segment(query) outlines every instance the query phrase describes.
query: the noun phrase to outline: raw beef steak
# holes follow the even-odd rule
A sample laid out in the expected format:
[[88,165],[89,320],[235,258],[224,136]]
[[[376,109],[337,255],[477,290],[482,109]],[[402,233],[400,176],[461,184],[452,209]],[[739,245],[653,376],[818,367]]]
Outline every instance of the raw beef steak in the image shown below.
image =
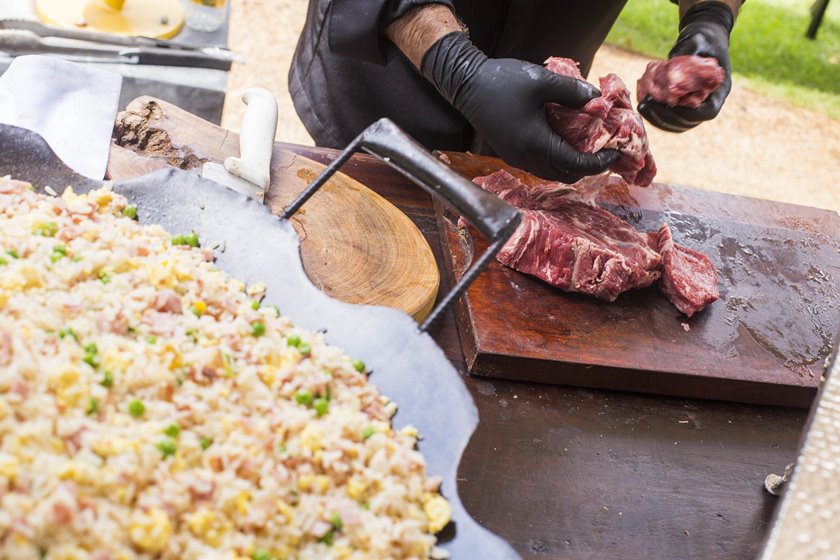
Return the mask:
[[659,278],[660,255],[648,244],[648,238],[638,232],[629,224],[606,211],[578,200],[566,184],[551,183],[536,189],[530,189],[506,171],[502,170],[488,176],[476,178],[475,183],[522,209],[523,221],[498,254],[498,261],[515,269],[535,276],[563,290],[587,294],[609,301],[614,301],[620,293],[631,289],[649,286]]
[[[629,91],[617,75],[611,74],[599,79],[602,96],[592,100],[578,110],[551,103],[546,105],[546,114],[550,125],[556,132],[579,151],[587,153],[596,152],[605,148],[618,150],[622,157],[611,169],[630,183],[640,186],[649,186],[656,174],[656,166],[649,148],[648,139],[641,116],[633,110]],[[555,73],[583,80],[576,62],[570,59],[551,57],[546,62],[547,69]]]
[[562,290],[590,295],[613,302],[622,292],[651,285],[662,276],[661,290],[678,309],[689,317],[717,298],[717,273],[708,258],[697,252],[674,243],[667,225],[663,225],[658,233],[640,233],[629,223],[592,203],[592,193],[613,181],[622,181],[616,177],[602,176],[585,178],[573,186],[556,183],[528,186],[506,171],[502,170],[473,179],[476,184],[523,210],[523,218],[518,228],[497,255],[497,260],[504,265],[537,277]]
[[672,107],[677,106],[691,108],[698,108],[711,93],[719,88],[725,80],[725,71],[715,58],[692,55],[682,55],[663,61],[655,61],[648,64],[645,72],[637,84],[637,99],[640,103],[648,96],[658,102]]
[[657,248],[662,257],[662,275],[660,289],[677,309],[689,317],[718,299],[717,272],[708,257],[692,249],[674,243],[670,229],[667,224],[663,224],[657,235]]

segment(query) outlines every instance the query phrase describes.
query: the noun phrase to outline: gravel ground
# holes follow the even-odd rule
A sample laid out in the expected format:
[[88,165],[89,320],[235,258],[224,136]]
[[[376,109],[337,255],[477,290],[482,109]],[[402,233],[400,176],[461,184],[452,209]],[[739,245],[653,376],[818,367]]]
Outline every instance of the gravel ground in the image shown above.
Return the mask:
[[[836,186],[840,177],[840,123],[821,114],[801,109],[738,86],[736,75],[735,84],[725,107],[717,119],[684,134],[676,135],[649,128],[652,148],[659,168],[658,181],[688,185],[693,187],[794,203],[840,211],[840,190]],[[230,40],[231,47],[245,56],[248,63],[235,66],[231,72],[223,125],[236,131],[242,112],[241,93],[246,87],[259,86],[268,88],[277,96],[280,109],[277,139],[302,144],[313,144],[311,139],[297,118],[287,90],[287,75],[290,61],[306,12],[306,0],[232,0],[233,13]],[[611,47],[604,47],[597,55],[591,78],[614,72],[623,77],[632,91],[636,80],[643,72],[649,58]]]

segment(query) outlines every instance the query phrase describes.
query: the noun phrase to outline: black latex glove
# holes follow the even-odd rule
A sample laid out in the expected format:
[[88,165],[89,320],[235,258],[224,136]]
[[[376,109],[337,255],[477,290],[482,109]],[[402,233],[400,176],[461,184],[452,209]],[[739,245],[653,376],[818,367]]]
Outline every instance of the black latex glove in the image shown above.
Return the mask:
[[525,169],[544,178],[573,183],[583,176],[602,173],[621,156],[616,150],[605,150],[592,154],[580,153],[551,130],[546,118],[544,104],[552,102],[577,109],[601,93],[585,81],[557,75],[539,66],[517,59],[491,59],[472,44],[464,33],[454,32],[439,39],[425,54],[421,66],[421,72],[456,109],[463,114],[476,131],[502,159],[511,165]]
[[671,107],[657,102],[648,96],[638,106],[639,112],[651,123],[659,128],[673,132],[683,132],[692,128],[703,122],[714,119],[720,111],[731,89],[731,66],[729,54],[730,33],[734,24],[734,15],[730,7],[721,2],[703,2],[690,8],[680,21],[680,32],[676,43],[669,54],[669,58],[681,55],[695,55],[716,58],[725,72],[725,79],[722,85],[716,90],[697,108]]

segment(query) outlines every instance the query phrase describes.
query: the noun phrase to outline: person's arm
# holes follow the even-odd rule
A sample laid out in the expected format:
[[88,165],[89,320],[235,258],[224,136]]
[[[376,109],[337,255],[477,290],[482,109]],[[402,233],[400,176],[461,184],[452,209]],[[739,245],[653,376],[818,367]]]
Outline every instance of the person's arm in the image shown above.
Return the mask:
[[450,7],[440,4],[431,4],[410,9],[405,15],[386,27],[385,34],[414,65],[419,70],[424,55],[432,45],[445,35],[452,32],[460,31],[461,27]]
[[729,53],[730,35],[738,12],[743,2],[742,0],[679,0],[680,14],[679,35],[675,44],[669,53],[669,58],[684,55],[694,55],[716,58],[726,74],[724,81],[696,110],[683,107],[671,107],[648,98],[639,103],[638,110],[649,122],[662,129],[673,132],[683,132],[695,127],[703,122],[714,119],[719,113],[731,89],[731,75],[732,71]]
[[542,177],[572,183],[584,176],[602,173],[619,158],[619,152],[606,150],[592,154],[578,152],[551,129],[545,116],[545,104],[552,102],[575,108],[582,106],[601,93],[595,87],[584,81],[557,75],[529,62],[513,59],[491,59],[472,44],[466,34],[462,32],[455,14],[446,6],[426,5],[409,11],[384,29],[385,34],[437,89],[440,94],[456,108],[499,156],[511,165],[525,169]]

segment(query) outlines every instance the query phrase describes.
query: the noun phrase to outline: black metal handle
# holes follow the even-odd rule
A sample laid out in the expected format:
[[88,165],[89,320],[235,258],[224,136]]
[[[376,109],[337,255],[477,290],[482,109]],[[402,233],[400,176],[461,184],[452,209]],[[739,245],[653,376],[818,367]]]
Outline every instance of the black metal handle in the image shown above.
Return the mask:
[[491,242],[487,250],[477,259],[450,291],[438,304],[420,327],[420,331],[426,331],[452,302],[462,295],[488,262],[493,259],[521,221],[521,214],[519,210],[460,176],[409,136],[390,120],[383,118],[367,128],[286,208],[281,217],[287,220],[360,148],[376,156],[442,201],[463,217]]
[[161,65],[183,67],[206,68],[224,70],[230,70],[232,63],[230,59],[212,55],[193,50],[181,50],[170,48],[149,48],[142,47],[125,49],[120,52],[120,56],[137,57],[138,64],[151,65]]

